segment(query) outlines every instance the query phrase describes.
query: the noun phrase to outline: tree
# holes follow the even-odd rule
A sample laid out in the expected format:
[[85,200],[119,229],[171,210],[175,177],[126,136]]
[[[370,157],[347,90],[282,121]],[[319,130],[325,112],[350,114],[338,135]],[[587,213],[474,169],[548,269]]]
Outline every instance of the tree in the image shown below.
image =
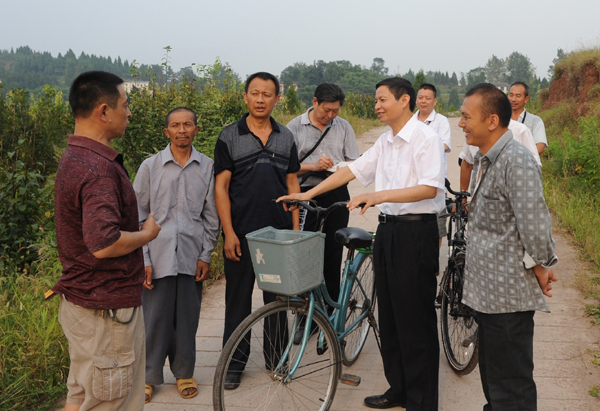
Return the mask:
[[284,110],[287,114],[291,114],[293,115],[298,113],[302,111],[302,107],[300,101],[296,92],[296,86],[293,84],[289,86],[289,87],[286,93],[284,103]]
[[462,71],[461,73],[460,86],[462,87],[466,87],[466,80],[465,75]]
[[413,82],[413,86],[416,92],[417,89],[418,90],[421,85],[427,82],[427,80],[423,70],[421,70],[416,74],[415,79]]
[[415,75],[411,68],[403,77],[404,78],[412,83],[413,82],[415,81]]
[[385,65],[384,59],[378,57],[373,59],[373,62],[371,67],[370,70],[383,76],[386,76],[388,73],[388,69]]
[[455,72],[453,72],[451,77],[450,80],[450,85],[455,87],[459,85],[457,76]]
[[528,57],[518,52],[513,52],[506,58],[506,62],[507,78],[508,83],[512,83],[516,81],[530,82],[535,77],[534,74],[535,68],[530,61]]
[[561,48],[557,49],[557,57],[553,59],[552,63],[553,64],[549,66],[548,73],[548,81],[552,81],[554,76],[554,70],[557,63],[565,58],[566,58],[566,53]]
[[466,84],[467,88],[470,88],[478,84],[486,82],[486,78],[485,69],[482,67],[478,67],[469,71],[466,76]]
[[485,69],[484,67],[487,81],[491,83],[495,83],[506,82],[507,75],[506,70],[506,62],[492,54],[492,57],[488,60]]
[[450,92],[449,97],[449,101],[448,101],[450,108],[452,105],[455,109],[461,106],[461,104],[457,89],[453,88]]

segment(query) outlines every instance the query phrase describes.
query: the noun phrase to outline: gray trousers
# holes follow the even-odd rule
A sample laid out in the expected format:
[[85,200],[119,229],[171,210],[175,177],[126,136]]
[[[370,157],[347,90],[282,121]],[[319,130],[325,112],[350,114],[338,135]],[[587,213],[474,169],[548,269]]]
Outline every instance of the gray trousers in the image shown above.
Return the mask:
[[202,282],[195,282],[195,277],[191,275],[180,274],[159,279],[153,279],[154,288],[150,291],[144,288],[142,298],[146,338],[146,364],[145,383],[151,385],[159,385],[164,383],[163,369],[168,356],[171,370],[176,379],[184,379],[191,378],[194,373],[196,354],[196,343],[195,339],[198,326],[202,295]]

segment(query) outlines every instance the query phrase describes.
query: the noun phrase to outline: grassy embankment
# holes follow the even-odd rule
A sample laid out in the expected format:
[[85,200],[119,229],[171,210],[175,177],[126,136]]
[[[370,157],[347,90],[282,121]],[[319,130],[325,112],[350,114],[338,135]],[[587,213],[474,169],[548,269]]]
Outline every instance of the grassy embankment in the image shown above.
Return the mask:
[[[577,274],[576,285],[586,297],[594,301],[585,308],[588,314],[593,317],[596,323],[600,323],[600,114],[600,86],[597,75],[600,71],[600,49],[591,49],[572,53],[564,60],[557,64],[554,77],[557,84],[551,86],[550,92],[543,92],[539,101],[547,108],[539,113],[545,123],[550,148],[544,155],[543,177],[547,203],[559,220],[562,227],[572,234],[579,247],[582,258],[590,263]],[[590,395],[600,396],[600,386],[590,388]],[[600,352],[592,362],[600,363]],[[574,90],[569,95],[568,90]]]

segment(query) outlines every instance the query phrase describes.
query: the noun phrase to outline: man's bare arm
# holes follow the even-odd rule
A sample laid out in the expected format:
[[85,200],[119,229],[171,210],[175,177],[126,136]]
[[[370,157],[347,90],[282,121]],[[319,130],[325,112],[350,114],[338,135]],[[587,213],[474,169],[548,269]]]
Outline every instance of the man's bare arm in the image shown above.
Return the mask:
[[153,211],[148,217],[138,232],[121,231],[121,236],[115,243],[103,249],[92,253],[97,259],[113,258],[126,255],[143,246],[157,237],[161,229],[161,228],[155,221]]
[[468,191],[471,177],[471,174],[473,169],[473,165],[468,163],[467,161],[463,160],[460,167],[460,190],[463,191]]
[[217,208],[217,212],[219,216],[225,237],[224,251],[227,258],[234,261],[240,261],[241,252],[241,248],[239,240],[232,226],[231,209],[231,201],[229,195],[229,186],[232,174],[230,170],[224,170],[216,176],[215,183],[215,199]]
[[[333,174],[312,189],[304,193],[288,194],[277,199],[277,202],[284,200],[298,200],[307,201],[320,194],[330,191],[343,185],[354,179],[355,177],[349,167],[344,167]],[[283,208],[288,209],[286,203]]]
[[[296,173],[287,174],[286,178],[286,182],[288,189],[288,195],[293,194],[300,193],[301,189],[300,190],[300,186]],[[299,230],[299,210],[292,210],[293,230]]]

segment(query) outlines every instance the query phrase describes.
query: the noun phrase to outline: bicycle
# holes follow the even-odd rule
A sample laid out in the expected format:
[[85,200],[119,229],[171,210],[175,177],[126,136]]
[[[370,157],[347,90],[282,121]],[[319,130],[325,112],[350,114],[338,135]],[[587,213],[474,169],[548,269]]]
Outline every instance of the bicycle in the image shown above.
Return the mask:
[[[259,409],[263,410],[304,409],[328,410],[333,402],[338,381],[357,386],[360,382],[360,377],[341,373],[342,365],[350,366],[357,360],[367,339],[369,328],[373,329],[378,342],[378,331],[375,315],[376,299],[372,249],[374,234],[361,229],[348,227],[337,231],[335,235],[337,242],[342,244],[348,249],[341,280],[340,292],[338,301],[332,301],[322,280],[322,263],[320,269],[320,284],[299,295],[280,295],[277,301],[264,306],[255,311],[238,326],[223,349],[216,368],[213,386],[213,406],[215,410],[236,409]],[[289,200],[288,204],[300,206],[318,214],[319,232],[328,214],[337,208],[346,206],[347,202],[337,202],[326,208],[296,200]],[[241,384],[235,389],[225,389],[226,375],[232,364],[237,365],[234,357],[241,357],[246,363]],[[305,321],[303,338],[297,346],[293,340],[299,325]],[[290,233],[306,233],[290,230],[281,230]]]
[[[449,217],[448,240],[448,264],[445,270],[440,283],[440,290],[436,300],[438,306],[441,310],[441,319],[440,324],[442,339],[442,343],[446,357],[452,370],[459,375],[469,374],[476,366],[478,361],[478,327],[474,317],[474,310],[461,303],[462,299],[467,238],[466,237],[467,211],[466,201],[470,194],[465,191],[456,192],[452,190],[448,181],[446,179],[446,188],[455,198],[447,206],[447,213],[442,216]],[[453,223],[456,227],[452,236],[452,227]],[[455,212],[450,212],[455,206]]]

